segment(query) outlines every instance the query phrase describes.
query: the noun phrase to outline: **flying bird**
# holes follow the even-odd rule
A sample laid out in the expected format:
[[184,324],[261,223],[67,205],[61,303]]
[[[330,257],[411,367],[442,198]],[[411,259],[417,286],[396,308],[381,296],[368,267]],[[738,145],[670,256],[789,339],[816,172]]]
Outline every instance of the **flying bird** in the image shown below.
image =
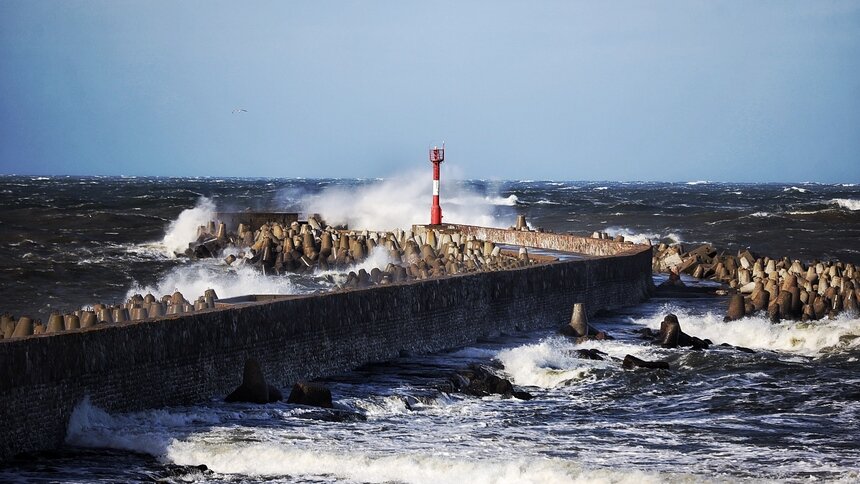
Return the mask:
[[241,109],[235,109],[231,112],[234,114],[241,113],[245,112],[243,113],[249,112],[245,109]]

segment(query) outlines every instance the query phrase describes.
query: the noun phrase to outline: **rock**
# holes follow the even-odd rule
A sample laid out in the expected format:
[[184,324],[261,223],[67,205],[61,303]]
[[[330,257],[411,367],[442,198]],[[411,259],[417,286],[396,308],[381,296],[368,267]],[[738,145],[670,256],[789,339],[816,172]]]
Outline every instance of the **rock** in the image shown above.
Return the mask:
[[660,331],[658,335],[659,344],[665,348],[674,348],[678,346],[681,332],[680,324],[677,317],[673,314],[668,314],[661,323]]
[[247,359],[244,367],[242,384],[235,390],[225,398],[225,402],[243,402],[263,404],[278,401],[282,399],[280,391],[267,383],[265,379],[259,363],[254,359]]
[[606,356],[606,353],[601,352],[596,349],[578,349],[577,352],[578,356],[585,359],[596,360],[604,360],[603,356]]
[[625,357],[621,366],[625,369],[645,368],[650,369],[660,369],[669,370],[669,366],[668,362],[662,361],[648,361],[640,359],[628,354]]
[[326,387],[319,384],[304,382],[297,382],[294,385],[288,398],[287,403],[296,404],[326,408],[333,408],[331,391]]
[[683,332],[677,317],[673,314],[668,314],[661,323],[660,331],[655,341],[665,348],[686,347],[691,347],[695,350],[707,349],[710,344],[709,340],[703,340],[689,335]]
[[496,375],[487,368],[480,365],[471,365],[468,369],[455,374],[449,379],[454,391],[475,396],[485,396],[493,394],[527,400],[533,397],[526,392],[520,391],[514,391],[512,383],[508,380],[500,377]]

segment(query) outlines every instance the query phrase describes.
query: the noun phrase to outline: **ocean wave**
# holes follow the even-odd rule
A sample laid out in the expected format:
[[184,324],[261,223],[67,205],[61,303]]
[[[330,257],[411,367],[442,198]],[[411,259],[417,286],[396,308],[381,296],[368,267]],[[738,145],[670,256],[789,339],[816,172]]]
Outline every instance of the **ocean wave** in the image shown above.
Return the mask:
[[805,188],[795,187],[797,186],[793,186],[789,187],[783,188],[783,192],[792,192],[803,193],[807,193],[809,190]]
[[225,298],[255,294],[281,295],[300,294],[306,291],[296,284],[290,276],[268,276],[262,273],[255,267],[244,265],[225,266],[220,260],[210,259],[195,262],[171,269],[154,284],[144,285],[134,284],[127,292],[127,299],[133,295],[150,293],[158,297],[180,291],[190,302],[204,294],[207,289],[214,289],[219,298]]
[[175,220],[171,222],[164,237],[161,242],[164,248],[166,255],[171,255],[184,253],[190,243],[197,239],[198,226],[205,225],[210,221],[213,220],[216,208],[214,203],[209,198],[201,197],[194,208],[183,210]]
[[675,313],[678,317],[684,332],[703,339],[707,338],[717,344],[724,343],[758,349],[810,356],[817,356],[827,352],[860,347],[860,318],[850,316],[844,313],[834,320],[824,320],[809,322],[785,321],[773,325],[765,316],[752,316],[729,322],[723,322],[723,314],[707,313],[703,315],[693,315],[680,308],[667,306],[664,311],[652,317],[633,321],[658,331],[664,315],[669,312]]
[[600,191],[607,190],[610,188],[607,186],[599,186],[601,187],[596,187],[592,189],[595,191]]
[[814,210],[810,211],[791,211],[785,212],[786,214],[791,215],[811,215],[824,212],[826,210]]
[[709,184],[712,182],[705,180],[700,180],[698,181],[690,181],[685,183],[688,185],[694,186],[697,185]]
[[[305,411],[281,404],[247,407],[236,405],[217,407],[195,407],[151,410],[122,414],[111,414],[93,405],[86,397],[73,411],[67,430],[66,442],[74,446],[123,450],[147,454],[178,465],[205,465],[215,473],[256,477],[300,476],[329,481],[333,479],[375,483],[393,482],[416,483],[455,483],[467,481],[473,483],[621,483],[642,484],[664,482],[690,482],[695,476],[668,472],[648,472],[635,469],[588,469],[574,460],[543,456],[530,450],[515,457],[499,457],[490,452],[455,454],[443,447],[393,452],[387,448],[378,450],[336,442],[331,445],[318,445],[326,430],[311,428],[306,432],[300,427],[279,425],[269,430],[271,424],[256,426],[254,421],[284,421]],[[237,434],[236,422],[242,422],[245,430]],[[390,398],[392,406],[400,405]]]
[[558,205],[561,203],[552,201],[546,199],[542,199],[535,202],[534,201],[535,204],[554,205]]
[[581,349],[597,349],[619,360],[630,354],[643,359],[654,359],[654,352],[659,350],[654,347],[620,341],[589,341],[578,345],[566,337],[554,336],[543,340],[535,344],[529,344],[500,351],[495,358],[503,364],[505,373],[511,376],[512,382],[518,385],[546,388],[553,388],[586,378],[596,370],[619,369],[618,363],[610,360],[592,360],[580,358],[576,350]]
[[445,452],[376,453],[366,452],[357,449],[332,451],[302,448],[297,445],[263,442],[237,442],[227,446],[199,441],[174,441],[168,450],[167,458],[178,465],[205,465],[216,472],[257,476],[313,476],[327,480],[333,478],[372,483],[396,482],[413,483],[450,483],[469,482],[474,484],[493,483],[595,483],[605,482],[638,484],[665,482],[667,478],[675,480],[675,476],[634,470],[586,469],[574,461],[547,457],[471,458]]
[[837,205],[842,208],[847,210],[854,211],[860,210],[860,200],[850,199],[837,198],[835,199],[831,199],[829,203]]
[[604,231],[612,237],[618,235],[622,235],[626,241],[630,241],[639,244],[646,244],[650,242],[653,244],[658,244],[664,242],[672,244],[685,242],[679,234],[673,232],[663,235],[651,232],[636,232],[623,227],[607,227]]
[[773,216],[773,214],[769,212],[759,211],[760,212],[755,212],[749,215],[752,217],[756,217],[765,218]]

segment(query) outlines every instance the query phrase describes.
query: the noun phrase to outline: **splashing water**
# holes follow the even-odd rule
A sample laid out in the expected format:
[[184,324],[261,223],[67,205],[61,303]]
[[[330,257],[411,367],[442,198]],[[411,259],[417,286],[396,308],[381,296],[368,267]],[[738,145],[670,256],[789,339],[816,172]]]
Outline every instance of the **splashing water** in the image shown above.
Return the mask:
[[184,253],[190,243],[196,240],[198,227],[206,224],[213,219],[216,208],[213,201],[205,197],[201,197],[194,208],[183,210],[175,220],[171,222],[162,241],[166,255],[171,256],[178,254]]
[[[414,172],[362,186],[352,187],[330,187],[317,194],[306,196],[302,203],[303,210],[308,213],[312,212],[321,213],[329,224],[347,224],[351,227],[372,230],[408,229],[412,225],[428,222],[432,185],[428,183],[424,172]],[[496,227],[500,224],[493,212],[496,206],[514,206],[518,200],[515,195],[504,197],[480,194],[459,183],[454,182],[443,185],[442,202],[444,222]]]

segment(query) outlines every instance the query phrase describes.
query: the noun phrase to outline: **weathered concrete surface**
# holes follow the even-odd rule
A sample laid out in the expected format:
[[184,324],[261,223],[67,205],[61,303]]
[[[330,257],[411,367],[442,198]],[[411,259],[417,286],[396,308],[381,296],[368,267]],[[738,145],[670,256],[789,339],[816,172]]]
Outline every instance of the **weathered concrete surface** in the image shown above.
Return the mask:
[[650,247],[623,242],[564,234],[560,234],[526,231],[519,231],[464,225],[450,225],[454,229],[466,235],[472,235],[479,239],[491,241],[496,243],[540,248],[545,249],[579,253],[594,256],[611,256],[645,250],[650,250]]
[[[72,408],[87,394],[96,406],[112,411],[128,411],[171,405],[193,404],[216,395],[224,396],[239,384],[245,359],[253,356],[262,364],[267,382],[287,389],[292,383],[338,373],[373,361],[383,361],[397,356],[400,351],[430,352],[467,345],[480,338],[507,332],[559,326],[567,322],[574,302],[585,302],[589,312],[636,303],[644,299],[651,288],[651,251],[648,247],[625,244],[619,255],[553,263],[504,271],[477,273],[272,301],[255,302],[164,319],[66,331],[56,335],[43,335],[0,342],[0,460],[22,452],[57,447],[63,442]],[[560,236],[524,232],[518,237],[533,237],[537,247]],[[571,250],[561,242],[558,250]]]

